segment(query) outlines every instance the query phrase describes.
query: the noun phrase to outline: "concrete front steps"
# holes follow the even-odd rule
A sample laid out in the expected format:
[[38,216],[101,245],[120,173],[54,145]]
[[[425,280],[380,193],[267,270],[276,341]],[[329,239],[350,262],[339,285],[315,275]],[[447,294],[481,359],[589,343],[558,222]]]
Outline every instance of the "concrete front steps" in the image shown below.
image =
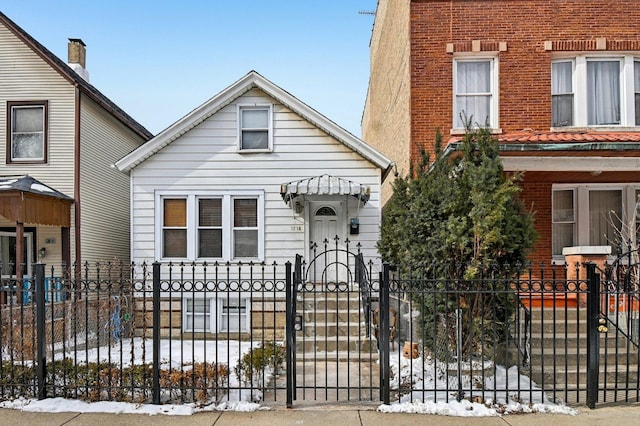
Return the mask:
[[[586,309],[575,307],[564,308],[534,307],[530,309],[532,315],[530,344],[531,352],[530,372],[532,380],[545,389],[553,389],[563,392],[569,390],[586,389],[587,371],[587,314]],[[638,368],[639,356],[637,348],[627,340],[628,339],[609,324],[609,332],[600,334],[600,362],[599,389],[624,389],[638,386]]]
[[296,359],[332,361],[378,362],[377,341],[367,334],[366,318],[358,290],[342,292],[326,292],[317,290],[313,292],[298,292],[297,313],[302,319],[302,329],[296,333]]

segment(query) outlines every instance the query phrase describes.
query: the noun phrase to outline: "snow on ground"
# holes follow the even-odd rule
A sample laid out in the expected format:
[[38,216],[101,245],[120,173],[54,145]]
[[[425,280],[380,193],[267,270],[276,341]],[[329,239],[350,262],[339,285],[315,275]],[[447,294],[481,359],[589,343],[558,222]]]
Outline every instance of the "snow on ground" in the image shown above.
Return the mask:
[[[466,417],[477,416],[500,416],[504,414],[547,413],[575,415],[578,411],[569,407],[549,402],[541,389],[526,376],[519,375],[515,366],[509,369],[499,366],[487,365],[486,360],[483,365],[462,366],[475,372],[489,367],[493,372],[485,378],[485,389],[495,389],[497,392],[476,390],[470,396],[484,402],[474,402],[464,399],[458,402],[447,390],[457,386],[457,374],[451,374],[453,366],[427,358],[408,359],[399,355],[391,357],[392,389],[411,384],[413,391],[406,394],[396,403],[379,406],[377,411],[387,413],[416,413]],[[13,401],[0,401],[0,408],[9,408],[35,412],[78,412],[83,413],[98,412],[158,415],[190,415],[200,411],[239,411],[246,412],[270,409],[249,401],[257,396],[234,391],[225,401],[202,407],[192,404],[173,405],[169,404],[160,405],[113,402],[88,402],[58,398],[40,400],[19,398]],[[179,368],[181,363],[211,361],[227,363],[232,370],[240,356],[245,353],[253,346],[250,342],[228,341],[211,342],[195,341],[166,341],[161,342],[161,367]],[[124,366],[130,365],[127,359],[139,363],[152,361],[152,352],[147,341],[147,350],[143,350],[144,346],[142,339],[133,339],[113,346],[76,353],[79,361],[119,361],[121,353]],[[463,389],[470,389],[469,376],[463,376]],[[518,382],[522,391],[518,394],[507,390],[507,385],[511,390]],[[237,380],[234,376],[230,378],[235,386]],[[432,389],[427,392],[420,389]]]
[[[410,385],[412,391],[402,396],[399,402],[388,405],[381,405],[377,411],[388,413],[417,413],[469,417],[501,416],[503,414],[546,413],[577,415],[577,410],[564,405],[551,403],[542,390],[526,376],[519,374],[516,366],[506,369],[489,361],[456,364],[448,364],[429,358],[425,360],[421,357],[410,359],[400,356],[396,351],[396,356],[392,356],[390,362],[392,377],[390,383],[392,390]],[[462,389],[466,392],[466,398],[458,402],[449,390],[457,388],[458,380],[457,373],[459,367],[463,371],[473,371],[473,375],[461,374]],[[490,390],[474,389],[470,395],[468,390],[473,388],[472,383],[484,383],[483,388]],[[485,370],[491,372],[483,378],[480,372]],[[472,402],[468,399],[483,401],[485,402]],[[519,388],[520,392],[512,391]]]
[[0,402],[0,408],[16,409],[28,412],[48,412],[52,413],[61,412],[100,413],[161,415],[191,415],[197,412],[206,411],[225,411],[250,412],[269,409],[266,407],[262,407],[258,404],[249,402],[224,402],[218,405],[212,405],[204,407],[197,407],[193,404],[174,405],[170,404],[158,405],[103,401],[90,403],[83,401],[58,398],[51,398],[43,400],[25,399],[17,399],[13,401],[6,401]]

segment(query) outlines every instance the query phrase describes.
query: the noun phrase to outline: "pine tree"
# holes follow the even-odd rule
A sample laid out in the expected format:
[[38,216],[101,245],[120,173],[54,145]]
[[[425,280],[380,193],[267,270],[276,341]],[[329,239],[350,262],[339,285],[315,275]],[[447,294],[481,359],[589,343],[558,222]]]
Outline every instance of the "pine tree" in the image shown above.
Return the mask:
[[532,213],[526,211],[519,197],[518,175],[506,176],[499,155],[498,142],[487,129],[468,130],[461,141],[459,151],[445,158],[441,149],[441,135],[436,136],[434,161],[425,155],[407,177],[397,177],[394,183],[394,193],[383,214],[381,238],[378,247],[383,259],[396,266],[405,274],[429,276],[446,282],[456,290],[447,296],[426,292],[415,298],[420,310],[426,344],[433,344],[437,336],[428,336],[429,331],[434,325],[449,321],[440,314],[460,306],[464,307],[465,320],[472,324],[463,337],[466,350],[476,353],[481,345],[476,339],[497,344],[506,337],[509,319],[516,306],[517,299],[507,286],[508,280],[488,280],[499,271],[516,271],[517,265],[524,264],[536,237]]

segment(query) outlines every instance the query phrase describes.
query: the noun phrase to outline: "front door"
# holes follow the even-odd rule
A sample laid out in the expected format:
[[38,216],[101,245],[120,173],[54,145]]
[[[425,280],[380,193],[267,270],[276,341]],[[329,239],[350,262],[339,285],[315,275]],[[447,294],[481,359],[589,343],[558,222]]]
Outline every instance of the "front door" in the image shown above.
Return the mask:
[[[315,281],[325,283],[345,281],[344,264],[346,257],[341,251],[335,251],[336,243],[338,248],[343,250],[346,237],[346,227],[340,202],[327,203],[310,203],[310,221],[311,225],[309,238],[314,248],[310,248],[309,259],[312,260],[317,256],[319,257],[314,261],[315,269],[313,273]],[[326,254],[327,250],[334,250],[331,255]],[[320,256],[319,253],[325,253]]]
[[[6,278],[15,277],[16,273],[16,233],[14,232],[0,231],[0,258],[1,274],[2,278]],[[24,264],[23,269],[23,276],[32,276],[33,252],[33,234],[28,232],[24,232],[23,257]]]

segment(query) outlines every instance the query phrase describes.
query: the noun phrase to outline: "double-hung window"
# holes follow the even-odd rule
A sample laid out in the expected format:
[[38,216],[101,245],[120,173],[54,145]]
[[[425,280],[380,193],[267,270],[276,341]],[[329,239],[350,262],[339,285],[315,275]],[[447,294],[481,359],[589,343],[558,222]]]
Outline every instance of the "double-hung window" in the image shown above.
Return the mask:
[[453,121],[455,130],[463,130],[468,122],[473,127],[488,125],[491,128],[498,128],[497,87],[497,58],[475,58],[471,59],[454,59],[454,114]]
[[636,212],[637,200],[640,190],[636,185],[585,184],[579,185],[563,185],[554,185],[552,196],[552,251],[554,256],[561,256],[563,247],[578,246],[612,246],[612,253],[620,242],[624,244],[630,239],[637,238],[637,227],[638,221]]
[[202,332],[209,332],[212,330],[211,307],[211,298],[184,298],[183,309],[183,328],[185,331]]
[[640,61],[634,61],[634,97],[635,119],[635,125],[640,127]]
[[259,232],[258,225],[258,200],[255,198],[249,198],[233,197],[233,248],[234,258],[258,258],[258,236]]
[[198,209],[197,221],[198,221],[197,237],[198,241],[198,258],[223,258],[223,225],[222,198],[211,198],[203,197],[197,199]]
[[47,160],[47,108],[48,104],[45,100],[38,102],[8,102],[7,105],[8,124],[7,129],[8,134],[7,141],[7,163],[45,163]]
[[573,126],[573,61],[557,61],[552,64],[552,124],[554,127]]
[[595,56],[580,55],[570,58],[563,58],[552,61],[551,68],[552,126],[557,128],[569,126],[584,127],[626,127],[640,125],[640,63],[631,55],[609,56]]
[[272,109],[271,105],[254,105],[250,106],[240,105],[238,107],[239,127],[238,131],[239,135],[239,151],[243,152],[250,151],[267,151],[271,149],[272,143]]
[[229,193],[224,192],[177,194],[167,192],[159,193],[157,202],[159,222],[156,248],[162,259],[197,260],[195,259],[238,260],[245,259],[258,260],[263,258],[264,237],[263,224],[264,194],[260,192]]
[[561,255],[563,247],[570,247],[575,245],[575,189],[570,188],[568,189],[559,189],[553,191],[552,202],[552,243],[554,255]]
[[163,212],[162,229],[162,236],[163,258],[187,258],[187,198],[164,198],[162,201]]
[[250,318],[250,307],[249,298],[241,294],[234,294],[223,292],[219,292],[216,297],[202,297],[184,298],[182,314],[183,316],[183,331],[188,332],[211,332],[215,333],[228,332],[245,332],[249,331]]
[[621,65],[620,60],[587,60],[587,110],[588,118],[587,122],[589,126],[604,125],[621,125],[620,72]]

